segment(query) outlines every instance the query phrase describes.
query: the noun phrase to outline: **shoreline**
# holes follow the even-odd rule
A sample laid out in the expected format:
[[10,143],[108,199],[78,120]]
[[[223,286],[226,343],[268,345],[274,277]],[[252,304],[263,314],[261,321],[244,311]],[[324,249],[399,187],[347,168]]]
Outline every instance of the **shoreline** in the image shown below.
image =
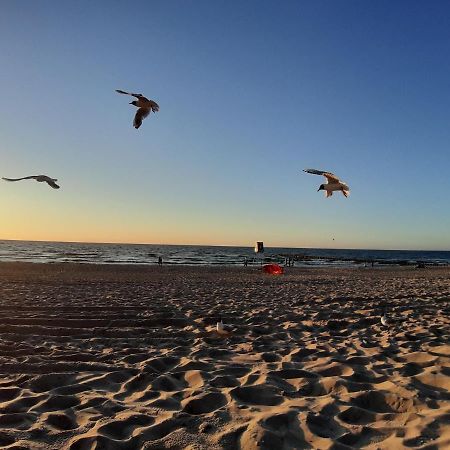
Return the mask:
[[44,242],[0,241],[0,261],[9,262],[15,261],[32,262],[68,262],[118,264],[136,264],[153,265],[161,257],[166,265],[221,266],[260,265],[261,259],[265,263],[275,263],[287,266],[307,267],[312,266],[332,267],[336,266],[349,267],[369,265],[397,265],[414,266],[418,265],[437,266],[448,266],[450,262],[450,251],[379,250],[359,249],[328,249],[266,247],[264,254],[255,254],[252,248],[248,247],[217,246],[141,245],[64,243]]
[[[376,263],[373,267],[368,263],[366,267],[362,261],[354,264],[322,264],[309,264],[288,266],[283,263],[278,263],[285,270],[365,270],[388,270],[392,269],[417,270],[417,263],[400,264],[392,262]],[[141,268],[161,267],[154,261],[146,263],[140,262],[135,263],[125,262],[112,262],[64,261],[26,261],[22,260],[10,261],[0,261],[0,267],[11,265],[57,266],[67,267],[74,266],[83,266],[85,267],[94,266],[132,268],[132,267]],[[271,263],[267,261],[262,263],[244,265],[244,263],[229,264],[217,263],[203,263],[191,264],[163,262],[162,267],[175,267],[207,270],[215,268],[224,270],[233,269],[260,269],[262,265]],[[427,269],[450,269],[450,264],[444,263],[431,263],[427,262],[420,270]]]

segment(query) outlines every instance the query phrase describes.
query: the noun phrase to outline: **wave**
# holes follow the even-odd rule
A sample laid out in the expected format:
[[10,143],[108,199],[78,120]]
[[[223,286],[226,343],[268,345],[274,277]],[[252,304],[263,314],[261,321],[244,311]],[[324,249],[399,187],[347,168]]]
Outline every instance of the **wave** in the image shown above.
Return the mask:
[[252,247],[183,246],[143,244],[103,244],[12,241],[0,241],[0,261],[57,262],[66,262],[120,264],[145,264],[150,265],[157,264],[159,255],[163,260],[163,264],[176,265],[227,265],[232,266],[243,265],[246,260],[248,265],[257,265],[267,262],[274,262],[284,264],[290,260],[291,265],[298,267],[358,267],[365,264],[384,265],[411,265],[421,263],[432,265],[448,265],[450,261],[450,251],[365,250],[335,249],[277,248],[267,248],[263,256],[256,257]]

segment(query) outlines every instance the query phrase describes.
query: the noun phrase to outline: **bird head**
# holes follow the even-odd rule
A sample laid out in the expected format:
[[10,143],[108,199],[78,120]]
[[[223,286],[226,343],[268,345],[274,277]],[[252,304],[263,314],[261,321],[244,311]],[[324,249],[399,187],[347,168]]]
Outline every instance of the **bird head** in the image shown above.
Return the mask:
[[138,105],[137,106],[137,101],[131,101],[133,102],[128,103],[137,107]]
[[324,184],[321,184],[318,190],[318,191],[323,190],[325,190],[325,188]]

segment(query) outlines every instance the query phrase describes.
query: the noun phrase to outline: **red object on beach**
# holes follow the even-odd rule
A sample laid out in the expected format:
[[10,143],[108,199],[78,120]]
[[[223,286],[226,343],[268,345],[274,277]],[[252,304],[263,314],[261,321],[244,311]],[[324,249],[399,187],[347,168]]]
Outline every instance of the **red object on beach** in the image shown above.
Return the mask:
[[266,273],[274,275],[279,275],[283,274],[283,268],[277,264],[267,264],[263,266],[263,271]]

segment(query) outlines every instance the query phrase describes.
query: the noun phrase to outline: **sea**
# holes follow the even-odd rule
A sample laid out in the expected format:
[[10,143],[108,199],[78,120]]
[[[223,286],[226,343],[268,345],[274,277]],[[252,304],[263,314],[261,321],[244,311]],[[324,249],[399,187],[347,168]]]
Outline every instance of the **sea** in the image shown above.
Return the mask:
[[60,263],[69,262],[93,264],[158,264],[158,258],[162,257],[163,264],[200,265],[220,265],[229,266],[249,264],[253,265],[271,262],[292,265],[296,267],[325,266],[397,265],[414,265],[421,263],[428,265],[450,265],[450,251],[375,250],[348,249],[294,248],[265,247],[263,253],[255,253],[254,247],[183,245],[80,243],[0,240],[0,261],[23,261],[39,263]]

